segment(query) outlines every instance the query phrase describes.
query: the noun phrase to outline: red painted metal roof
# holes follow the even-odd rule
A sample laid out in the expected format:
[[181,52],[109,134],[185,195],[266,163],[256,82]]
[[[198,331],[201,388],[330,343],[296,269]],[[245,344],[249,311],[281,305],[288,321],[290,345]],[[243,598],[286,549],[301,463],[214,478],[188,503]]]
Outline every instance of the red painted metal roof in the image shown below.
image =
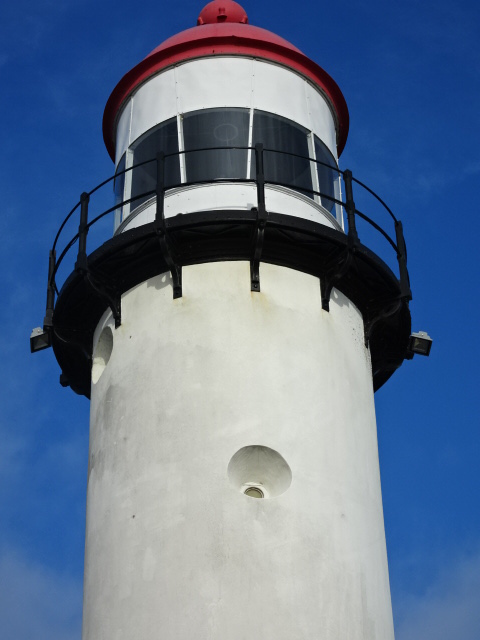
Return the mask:
[[179,33],[169,38],[161,44],[121,79],[108,99],[104,114],[103,125],[104,140],[110,156],[114,159],[115,151],[115,129],[117,117],[124,103],[135,89],[151,76],[174,64],[191,59],[217,55],[238,55],[263,59],[281,64],[298,72],[313,82],[328,98],[336,115],[337,123],[337,146],[339,156],[345,145],[348,133],[349,119],[348,110],[344,97],[335,81],[319,66],[288,41],[269,31],[248,24],[248,17],[242,7],[232,0],[214,0],[203,8],[197,21],[197,26]]

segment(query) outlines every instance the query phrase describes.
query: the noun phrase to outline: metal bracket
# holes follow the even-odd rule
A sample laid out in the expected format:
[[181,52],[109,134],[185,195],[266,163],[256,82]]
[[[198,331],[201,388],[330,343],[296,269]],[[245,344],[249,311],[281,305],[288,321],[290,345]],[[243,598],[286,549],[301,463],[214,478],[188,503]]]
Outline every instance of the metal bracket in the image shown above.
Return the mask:
[[90,196],[85,192],[80,195],[80,220],[78,236],[79,245],[75,269],[80,275],[84,277],[94,291],[107,303],[111,310],[115,321],[115,329],[121,325],[121,297],[115,287],[105,285],[105,277],[92,274],[88,264],[87,245],[87,236],[89,228],[88,219],[88,207]]
[[111,287],[107,287],[98,277],[92,274],[88,269],[85,273],[86,278],[91,287],[99,296],[102,299],[107,303],[111,310],[115,323],[115,328],[118,328],[121,324],[121,297],[119,293]]
[[172,249],[166,233],[166,229],[159,226],[156,231],[159,241],[161,251],[164,259],[170,271],[173,285],[173,299],[182,298],[182,266],[176,263]]
[[403,297],[399,297],[387,301],[378,313],[373,316],[368,320],[365,321],[364,328],[365,347],[368,348],[374,327],[378,322],[395,314],[400,308],[404,299]]
[[53,331],[55,335],[55,337],[63,343],[72,346],[80,351],[91,364],[92,359],[92,355],[88,351],[85,346],[83,342],[74,338],[70,335],[66,338],[61,332],[58,327],[55,327]]
[[[88,257],[85,248],[85,242],[86,232],[84,229],[84,236],[82,244],[83,249],[79,249],[79,253],[75,267],[76,271],[85,278],[94,291],[98,294],[100,298],[106,301],[112,312],[115,322],[115,329],[121,325],[121,297],[113,286],[108,288],[103,282],[104,278],[100,278],[92,273],[88,265]],[[82,194],[82,197],[87,194]]]
[[251,209],[256,212],[256,225],[253,242],[253,258],[250,263],[251,289],[252,292],[260,292],[260,276],[259,271],[264,239],[265,229],[268,215],[266,211],[265,200],[265,186],[264,163],[264,148],[262,143],[256,143],[255,148],[256,181],[257,193],[257,206]]
[[59,377],[59,381],[60,385],[64,388],[70,387],[74,393],[78,395],[82,395],[86,397],[88,397],[83,391],[74,384],[73,385],[71,381],[66,374],[62,371],[62,372]]
[[349,238],[349,242],[347,247],[339,261],[336,260],[333,264],[327,266],[324,274],[320,276],[322,305],[322,309],[329,312],[329,305],[332,289],[338,281],[341,278],[345,275],[350,267],[355,251],[355,243],[351,242]]
[[[70,347],[72,346],[80,351],[88,361],[90,368],[92,363],[92,357],[91,353],[88,353],[83,343],[74,339],[70,336],[67,338],[60,333],[57,327],[54,329],[55,337]],[[61,386],[65,388],[70,387],[73,391],[79,395],[83,395],[88,397],[84,390],[81,390],[77,385],[73,384],[67,374],[62,371],[59,380]]]
[[253,244],[254,245],[253,258],[250,263],[251,289],[252,292],[260,292],[260,276],[259,269],[263,246],[265,230],[267,219],[267,213],[264,206],[257,208],[253,208],[252,211],[256,211],[257,215],[257,220],[254,237]]
[[347,245],[344,255],[343,261],[328,265],[325,270],[325,274],[320,277],[321,284],[322,304],[322,309],[328,312],[332,288],[334,287],[336,282],[345,275],[350,267],[353,256],[359,243],[359,237],[356,229],[355,216],[356,210],[353,198],[352,182],[353,178],[351,170],[345,170],[343,174],[346,193],[346,199],[345,208],[347,215],[348,224]]
[[167,226],[164,213],[165,183],[165,156],[163,152],[159,152],[156,157],[156,171],[157,175],[156,190],[156,204],[155,229],[159,242],[162,255],[170,271],[173,285],[173,299],[182,298],[182,267],[175,261],[175,255],[170,242],[167,236]]

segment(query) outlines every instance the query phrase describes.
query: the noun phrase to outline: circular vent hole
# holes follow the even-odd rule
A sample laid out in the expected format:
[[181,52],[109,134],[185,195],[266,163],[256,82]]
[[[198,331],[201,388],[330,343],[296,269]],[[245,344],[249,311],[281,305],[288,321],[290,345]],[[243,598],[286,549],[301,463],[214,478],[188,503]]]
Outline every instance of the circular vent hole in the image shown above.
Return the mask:
[[247,488],[244,492],[244,494],[250,497],[259,499],[264,498],[264,494],[262,490],[261,489],[257,487],[252,486]]
[[228,466],[228,477],[233,487],[246,496],[253,498],[273,498],[281,495],[289,488],[292,480],[292,472],[284,458],[276,451],[268,447],[260,445],[252,445],[241,448],[233,455]]

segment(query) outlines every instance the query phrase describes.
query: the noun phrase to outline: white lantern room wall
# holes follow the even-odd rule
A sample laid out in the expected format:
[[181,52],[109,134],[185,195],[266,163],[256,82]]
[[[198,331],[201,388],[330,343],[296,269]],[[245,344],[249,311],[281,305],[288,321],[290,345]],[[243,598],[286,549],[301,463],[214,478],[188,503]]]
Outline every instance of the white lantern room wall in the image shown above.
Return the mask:
[[[165,202],[165,217],[215,209],[250,209],[256,205],[256,188],[254,182],[233,182],[254,177],[253,152],[245,150],[191,151],[196,148],[227,146],[250,147],[260,141],[266,147],[295,153],[335,165],[337,161],[335,120],[327,99],[311,82],[292,70],[271,62],[240,56],[219,56],[192,60],[171,67],[148,79],[129,98],[122,110],[116,130],[116,166],[119,171],[154,157],[157,152],[172,153],[188,151],[166,161],[166,184],[195,183],[167,190]],[[279,153],[265,153],[266,178],[283,184],[266,186],[266,209],[316,221],[337,229],[343,229],[341,211],[332,201],[311,193],[317,191],[339,198],[339,183],[337,173],[307,160]],[[117,196],[120,201],[155,188],[155,162],[125,173],[125,181],[118,179]],[[134,201],[117,214],[116,229],[122,231],[153,221],[155,214],[154,200],[151,196]],[[276,133],[267,133],[278,126],[289,139],[286,148]],[[212,184],[199,182],[229,178],[232,182]],[[224,80],[234,77],[234,82]]]

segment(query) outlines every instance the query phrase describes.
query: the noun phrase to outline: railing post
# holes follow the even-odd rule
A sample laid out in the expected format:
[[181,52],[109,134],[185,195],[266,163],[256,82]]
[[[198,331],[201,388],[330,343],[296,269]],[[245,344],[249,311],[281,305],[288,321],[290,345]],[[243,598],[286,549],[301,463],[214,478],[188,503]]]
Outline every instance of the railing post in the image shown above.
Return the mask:
[[46,331],[50,330],[53,326],[53,315],[55,299],[55,284],[53,278],[55,268],[56,256],[56,250],[50,250],[49,255],[48,281],[47,286],[46,311],[43,324],[43,329]]
[[355,220],[355,203],[353,199],[352,172],[348,169],[343,172],[346,196],[345,208],[347,213],[348,227],[348,238],[353,245],[357,244],[359,241]]
[[264,158],[263,153],[264,149],[263,144],[257,143],[255,146],[256,172],[257,194],[257,199],[258,215],[260,219],[264,219],[266,217],[265,198],[265,186],[264,163]]
[[182,267],[176,261],[175,253],[167,236],[164,214],[165,182],[164,173],[165,175],[165,157],[163,151],[156,154],[156,215],[155,219],[156,231],[159,241],[161,251],[164,259],[171,273],[173,289],[173,298],[176,299],[182,297]]
[[87,260],[86,245],[88,229],[88,215],[89,193],[83,192],[80,197],[81,211],[80,209],[79,241],[77,259],[75,266],[75,269],[82,271],[87,271]]
[[407,266],[406,251],[406,247],[403,232],[403,225],[398,219],[395,224],[397,251],[397,258],[399,266],[400,279],[401,297],[411,301],[412,297],[412,293],[411,293],[409,277]]
[[163,151],[156,154],[156,219],[157,227],[160,225],[164,230],[164,202],[165,192],[164,179],[165,159]]
[[263,155],[264,149],[263,144],[257,143],[255,147],[256,173],[257,197],[257,220],[254,239],[253,257],[250,263],[251,287],[251,291],[260,292],[260,271],[259,273],[267,216],[265,202],[265,188],[264,159]]

